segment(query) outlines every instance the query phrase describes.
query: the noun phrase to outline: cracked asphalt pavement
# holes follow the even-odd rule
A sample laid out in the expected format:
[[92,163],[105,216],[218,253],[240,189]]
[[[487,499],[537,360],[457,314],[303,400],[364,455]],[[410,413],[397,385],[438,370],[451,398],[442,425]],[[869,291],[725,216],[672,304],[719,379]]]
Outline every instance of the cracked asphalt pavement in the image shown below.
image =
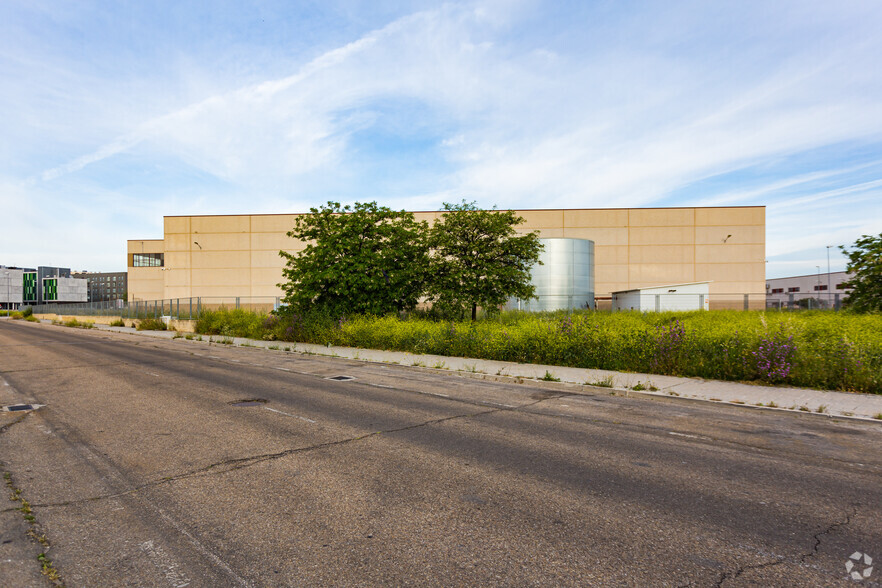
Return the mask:
[[0,461],[9,494],[16,488],[31,510],[27,519],[18,501],[0,502],[0,586],[48,586],[44,554],[65,586],[376,586],[380,585],[731,586],[880,586],[882,568],[859,583],[849,579],[845,564],[855,551],[882,559],[882,425],[810,415],[769,412],[665,398],[622,397],[602,388],[586,389],[534,382],[494,382],[438,370],[307,355],[5,321],[0,324],[0,404],[32,403],[46,405],[31,412],[0,412]]

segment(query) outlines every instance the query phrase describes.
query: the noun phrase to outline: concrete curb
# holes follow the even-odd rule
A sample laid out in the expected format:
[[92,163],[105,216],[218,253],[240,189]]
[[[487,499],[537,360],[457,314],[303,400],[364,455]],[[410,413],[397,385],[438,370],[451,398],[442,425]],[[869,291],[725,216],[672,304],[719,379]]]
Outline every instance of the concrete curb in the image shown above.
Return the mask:
[[[882,419],[873,418],[882,412],[882,395],[756,385],[744,383],[648,374],[615,372],[611,371],[444,356],[416,354],[405,352],[238,338],[187,334],[202,338],[202,344],[230,340],[229,347],[279,348],[280,352],[287,348],[292,352],[376,363],[393,363],[404,366],[462,375],[471,378],[507,382],[528,381],[533,385],[575,393],[588,389],[595,393],[600,390],[608,390],[612,393],[657,398],[692,400],[748,408],[872,422],[882,424]],[[95,325],[95,329],[164,339],[187,338],[173,331],[138,331],[133,328]],[[543,380],[546,375],[558,381]],[[636,385],[648,388],[635,390]],[[600,382],[612,384],[598,386]]]

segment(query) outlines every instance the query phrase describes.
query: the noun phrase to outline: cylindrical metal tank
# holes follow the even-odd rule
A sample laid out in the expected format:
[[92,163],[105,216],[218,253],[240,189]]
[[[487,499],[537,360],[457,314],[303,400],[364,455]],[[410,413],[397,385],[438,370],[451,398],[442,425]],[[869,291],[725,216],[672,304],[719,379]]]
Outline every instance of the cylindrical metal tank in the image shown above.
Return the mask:
[[541,265],[534,265],[531,274],[531,282],[535,286],[537,299],[529,300],[514,300],[509,304],[509,308],[533,311],[544,311],[594,308],[595,283],[594,278],[594,242],[586,239],[560,238],[544,238],[539,240],[544,246],[544,250],[540,256]]

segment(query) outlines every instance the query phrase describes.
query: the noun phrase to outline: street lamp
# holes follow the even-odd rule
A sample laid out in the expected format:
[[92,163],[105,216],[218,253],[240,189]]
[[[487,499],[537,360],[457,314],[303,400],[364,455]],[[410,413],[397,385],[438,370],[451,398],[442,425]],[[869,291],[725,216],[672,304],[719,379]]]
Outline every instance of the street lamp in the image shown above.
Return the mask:
[[830,267],[830,249],[835,246],[831,245],[826,246],[827,252],[827,264],[828,270],[827,274],[828,288],[828,307],[831,306],[832,300],[831,278],[830,273],[831,272]]

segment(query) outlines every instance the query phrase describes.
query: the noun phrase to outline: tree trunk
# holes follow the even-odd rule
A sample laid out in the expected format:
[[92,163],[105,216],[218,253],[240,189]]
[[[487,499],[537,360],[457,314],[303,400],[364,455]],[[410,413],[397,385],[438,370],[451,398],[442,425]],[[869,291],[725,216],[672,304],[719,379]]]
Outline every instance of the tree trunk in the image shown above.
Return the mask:
[[476,321],[477,308],[477,304],[475,303],[473,303],[472,308],[472,317],[471,317],[473,322]]

